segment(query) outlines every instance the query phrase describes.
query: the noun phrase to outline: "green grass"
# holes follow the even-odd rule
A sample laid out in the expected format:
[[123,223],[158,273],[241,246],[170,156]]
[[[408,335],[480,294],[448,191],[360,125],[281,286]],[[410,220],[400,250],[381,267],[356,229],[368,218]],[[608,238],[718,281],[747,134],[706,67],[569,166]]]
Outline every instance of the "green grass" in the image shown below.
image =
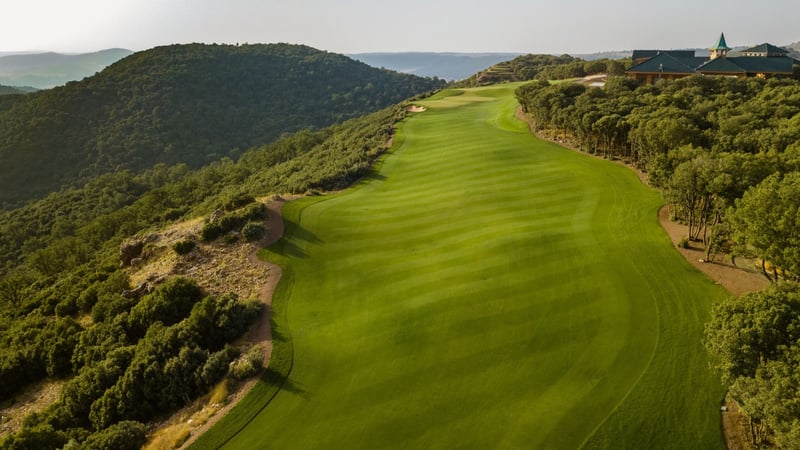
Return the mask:
[[675,251],[656,219],[661,198],[624,167],[584,156],[532,137],[525,124],[514,119],[513,84],[446,94],[422,102],[429,110],[403,122],[396,144],[375,175],[357,187],[334,196],[303,199],[284,206],[288,235],[266,256],[281,262],[290,275],[281,284],[276,299],[279,362],[276,371],[290,374],[264,410],[259,410],[281,382],[262,383],[259,398],[210,434],[220,443],[246,423],[224,448],[320,449],[595,448],[722,448],[718,406],[724,392],[708,369],[700,339],[710,304],[726,293],[692,268]]

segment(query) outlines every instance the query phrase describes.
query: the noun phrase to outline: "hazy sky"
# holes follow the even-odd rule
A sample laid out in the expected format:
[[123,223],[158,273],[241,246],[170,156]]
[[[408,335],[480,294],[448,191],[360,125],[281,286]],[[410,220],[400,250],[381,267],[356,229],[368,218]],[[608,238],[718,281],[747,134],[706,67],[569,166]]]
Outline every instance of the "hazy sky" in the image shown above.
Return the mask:
[[721,31],[725,32],[729,46],[750,45],[767,42],[782,46],[800,40],[800,0],[684,0],[662,1],[624,0],[206,0],[12,0],[1,5],[0,51],[47,50],[66,52],[83,52],[115,47],[141,50],[160,45],[194,42],[217,43],[257,43],[280,42],[299,43],[330,51],[344,53],[388,51],[417,51],[578,53],[639,48],[711,47]]

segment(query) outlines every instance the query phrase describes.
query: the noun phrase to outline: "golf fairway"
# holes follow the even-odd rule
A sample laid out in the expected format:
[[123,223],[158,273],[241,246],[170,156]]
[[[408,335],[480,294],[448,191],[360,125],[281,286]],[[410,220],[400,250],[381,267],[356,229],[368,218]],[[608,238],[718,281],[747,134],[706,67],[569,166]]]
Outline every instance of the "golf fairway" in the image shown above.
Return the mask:
[[277,294],[278,339],[291,348],[291,372],[279,391],[264,409],[223,447],[227,449],[505,449],[646,448],[705,449],[724,448],[718,409],[724,391],[709,370],[701,339],[710,304],[727,294],[682,259],[656,220],[661,197],[626,167],[577,153],[535,138],[515,117],[514,84],[493,87],[445,92],[420,103],[428,111],[412,114],[398,128],[394,147],[372,176],[352,189],[330,196],[300,199],[283,207],[288,233],[266,256],[281,263],[288,274]]

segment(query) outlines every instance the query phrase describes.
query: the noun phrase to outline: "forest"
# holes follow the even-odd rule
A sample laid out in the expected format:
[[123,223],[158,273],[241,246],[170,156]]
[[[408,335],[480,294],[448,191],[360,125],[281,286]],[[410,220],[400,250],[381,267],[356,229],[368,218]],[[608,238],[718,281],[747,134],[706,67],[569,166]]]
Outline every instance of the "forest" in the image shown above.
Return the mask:
[[67,186],[79,186],[100,175],[125,170],[137,173],[159,163],[170,166],[181,162],[194,169],[226,157],[236,160],[245,150],[274,141],[283,135],[307,128],[322,128],[390,106],[416,94],[442,87],[443,80],[418,77],[370,67],[341,55],[298,45],[280,44],[235,46],[191,44],[159,47],[131,55],[89,78],[33,94],[0,96],[0,208],[7,209],[41,197]]
[[798,306],[800,271],[800,82],[793,80],[696,76],[644,86],[624,77],[610,78],[604,89],[569,83],[553,84],[539,80],[518,88],[517,99],[538,133],[591,154],[622,160],[646,172],[650,184],[662,190],[674,219],[689,225],[688,241],[702,242],[706,250],[706,261],[724,253],[736,264],[736,257],[756,258],[760,272],[773,283],[767,290],[731,298],[715,306],[706,329],[706,347],[732,398],[748,418],[750,437],[755,445],[775,444],[782,448],[800,448],[800,403],[790,399],[800,398],[800,349],[797,344],[800,313]]
[[[254,197],[274,193],[310,193],[345,187],[365,174],[374,160],[390,145],[394,124],[406,115],[399,105],[330,127],[303,131],[242,153],[236,162],[226,157],[193,171],[187,164],[159,164],[139,173],[124,170],[99,176],[82,186],[68,187],[13,210],[0,212],[0,324],[2,347],[0,358],[1,398],[7,400],[28,383],[46,378],[65,380],[59,400],[45,411],[26,416],[23,429],[0,442],[1,448],[139,448],[148,430],[145,424],[203,394],[222,377],[248,377],[253,371],[241,369],[234,374],[231,362],[248,356],[228,345],[260,314],[260,302],[228,295],[209,296],[190,279],[170,279],[144,296],[130,296],[131,284],[119,261],[120,245],[128,238],[189,217],[207,216],[216,210],[228,211],[226,224],[239,230],[258,209],[252,207]],[[203,238],[214,241],[219,235],[204,230]]]

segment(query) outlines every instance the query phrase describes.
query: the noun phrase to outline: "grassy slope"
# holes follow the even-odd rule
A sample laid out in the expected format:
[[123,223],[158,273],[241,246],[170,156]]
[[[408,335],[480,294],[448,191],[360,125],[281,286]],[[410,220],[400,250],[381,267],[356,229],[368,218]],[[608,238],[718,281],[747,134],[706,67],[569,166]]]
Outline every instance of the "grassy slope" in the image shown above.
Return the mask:
[[294,347],[294,366],[284,389],[227,448],[575,448],[580,446],[614,448],[722,448],[717,408],[723,391],[707,371],[699,338],[710,302],[725,293],[689,267],[672,248],[656,220],[660,196],[640,184],[632,172],[610,163],[591,159],[533,138],[513,116],[512,85],[427,101],[429,111],[405,121],[396,150],[371,182],[336,196],[303,200],[287,205],[288,237],[278,249],[293,273],[292,286],[283,288]]

